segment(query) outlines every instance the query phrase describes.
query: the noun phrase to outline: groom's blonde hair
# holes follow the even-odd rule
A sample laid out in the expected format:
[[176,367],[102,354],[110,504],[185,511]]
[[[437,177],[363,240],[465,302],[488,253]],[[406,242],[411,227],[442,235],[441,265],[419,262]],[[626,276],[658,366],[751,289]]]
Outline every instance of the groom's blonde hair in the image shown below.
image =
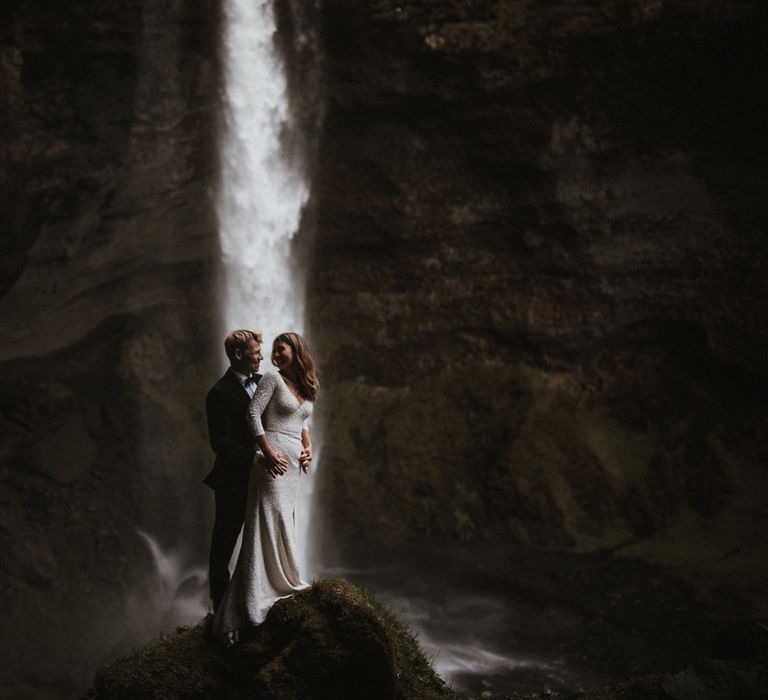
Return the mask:
[[225,353],[230,361],[235,360],[235,350],[238,349],[245,351],[249,342],[253,340],[261,345],[262,337],[258,332],[246,329],[239,329],[233,331],[228,334],[224,341]]

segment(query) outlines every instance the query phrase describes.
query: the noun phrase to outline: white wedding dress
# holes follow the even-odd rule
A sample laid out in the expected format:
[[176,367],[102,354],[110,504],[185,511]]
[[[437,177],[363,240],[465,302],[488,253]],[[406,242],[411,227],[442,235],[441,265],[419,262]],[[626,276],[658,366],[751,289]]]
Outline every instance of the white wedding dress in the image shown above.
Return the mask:
[[297,560],[295,514],[296,501],[300,480],[306,478],[299,465],[299,455],[302,448],[301,433],[312,411],[312,401],[299,402],[278,372],[268,372],[260,380],[249,408],[249,420],[256,436],[266,434],[271,447],[288,460],[288,472],[274,478],[266,472],[263,456],[259,453],[250,474],[248,497],[241,549],[235,571],[213,620],[212,633],[217,639],[230,640],[236,631],[261,624],[272,606],[277,600],[309,587],[301,578]]

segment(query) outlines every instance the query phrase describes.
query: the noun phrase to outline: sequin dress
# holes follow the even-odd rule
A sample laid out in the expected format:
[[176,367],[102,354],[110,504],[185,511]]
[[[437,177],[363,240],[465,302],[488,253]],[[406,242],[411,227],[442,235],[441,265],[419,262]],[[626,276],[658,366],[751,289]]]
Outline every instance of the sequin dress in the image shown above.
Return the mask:
[[212,629],[214,636],[225,640],[238,630],[262,624],[271,606],[278,600],[310,586],[301,579],[297,559],[295,516],[296,501],[300,480],[307,477],[299,467],[299,455],[302,448],[301,433],[312,411],[312,402],[306,401],[301,405],[278,372],[268,372],[261,378],[249,408],[249,420],[255,435],[266,435],[272,449],[286,457],[289,471],[274,478],[266,472],[263,456],[259,454],[250,474],[248,497],[241,550],[234,573],[214,618]]

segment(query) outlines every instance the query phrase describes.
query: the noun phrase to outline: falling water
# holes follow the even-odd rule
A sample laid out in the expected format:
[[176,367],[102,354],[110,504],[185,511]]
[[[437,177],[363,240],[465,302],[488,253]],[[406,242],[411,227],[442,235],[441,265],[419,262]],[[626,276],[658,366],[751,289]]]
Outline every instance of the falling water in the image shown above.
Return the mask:
[[308,188],[295,161],[289,163],[286,155],[291,135],[285,72],[274,48],[275,20],[272,5],[268,0],[229,0],[226,4],[224,46],[225,94],[225,125],[221,146],[221,185],[218,207],[219,231],[225,271],[224,317],[226,329],[241,327],[260,329],[266,341],[285,329],[303,331],[304,276],[291,259],[291,242],[298,229],[302,207],[307,200]]
[[[282,331],[304,332],[304,273],[292,252],[292,241],[299,227],[302,209],[309,196],[301,161],[295,154],[296,133],[290,114],[285,69],[275,49],[276,22],[271,0],[227,0],[225,7],[223,50],[225,81],[224,106],[224,127],[221,143],[221,172],[218,211],[219,231],[224,269],[223,316],[225,329],[248,328],[262,331],[267,358],[261,368],[269,367],[268,351],[275,336]],[[309,513],[312,479],[305,479],[300,490],[297,517],[301,569],[305,577],[310,575],[306,553],[306,530]]]
[[204,567],[194,564],[177,549],[166,550],[148,533],[138,530],[139,535],[148,547],[154,565],[152,573],[143,586],[128,601],[129,617],[137,625],[146,625],[137,636],[150,636],[158,631],[162,631],[179,624],[191,624],[196,622],[206,613],[207,587],[207,571]]

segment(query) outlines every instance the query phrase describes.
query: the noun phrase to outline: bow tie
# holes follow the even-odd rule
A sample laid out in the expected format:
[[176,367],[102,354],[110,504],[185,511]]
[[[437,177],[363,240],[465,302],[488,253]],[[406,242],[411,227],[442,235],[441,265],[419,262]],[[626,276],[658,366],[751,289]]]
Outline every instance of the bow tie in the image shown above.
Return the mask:
[[252,383],[257,383],[257,379],[254,375],[250,375],[245,381],[245,385],[246,387]]

